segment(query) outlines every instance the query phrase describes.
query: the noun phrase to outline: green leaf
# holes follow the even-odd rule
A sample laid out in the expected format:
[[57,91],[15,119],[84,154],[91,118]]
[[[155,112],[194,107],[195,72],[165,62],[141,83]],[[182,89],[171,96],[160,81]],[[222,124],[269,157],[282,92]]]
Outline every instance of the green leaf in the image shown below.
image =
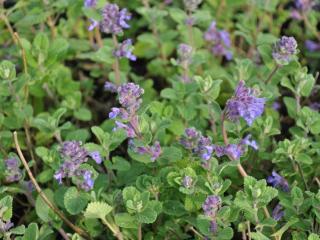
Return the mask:
[[157,212],[152,209],[154,208],[150,207],[146,207],[142,212],[137,213],[137,220],[141,223],[142,223],[150,224],[156,221],[157,216]]
[[295,223],[299,222],[299,219],[295,218],[290,219],[281,229],[280,229],[275,233],[270,236],[274,237],[278,237],[276,238],[281,239],[283,234],[290,228],[290,226],[294,225]]
[[284,97],[283,100],[285,104],[288,111],[289,116],[293,118],[295,118],[297,114],[297,107],[296,100],[294,98],[290,97]]
[[90,121],[92,119],[92,115],[90,110],[86,108],[81,108],[76,111],[74,113],[75,118],[76,118],[82,121]]
[[292,204],[295,206],[301,206],[303,204],[304,200],[304,198],[302,190],[298,187],[296,187],[296,186],[292,188],[291,192],[292,200]]
[[12,206],[13,198],[10,196],[6,196],[0,200],[0,214],[1,212],[0,218],[5,221],[9,221],[12,217]]
[[187,17],[187,16],[186,12],[182,10],[179,8],[170,8],[169,10],[169,14],[173,20],[177,22],[179,24],[183,24],[185,20]]
[[173,100],[177,100],[178,98],[178,97],[175,90],[171,88],[166,88],[162,90],[160,94],[162,98],[165,98]]
[[217,239],[226,240],[232,239],[233,235],[233,229],[231,227],[228,227],[224,228],[220,231],[218,233]]
[[296,156],[296,161],[303,164],[310,165],[314,162],[313,161],[312,158],[308,155],[304,153],[299,153],[297,157]]
[[88,202],[88,201],[86,197],[83,193],[79,192],[77,188],[75,187],[71,187],[65,192],[64,197],[64,204],[68,212],[73,215],[79,214],[86,206]]
[[104,202],[92,202],[88,204],[87,209],[86,209],[84,214],[85,218],[90,219],[105,219],[106,215],[107,215],[111,212],[113,208],[111,206]]
[[15,65],[9,61],[5,60],[0,63],[0,78],[4,79],[8,79],[12,80],[16,78],[16,72]]
[[128,228],[137,229],[139,225],[136,218],[127,213],[120,213],[115,215],[115,223],[120,227],[124,228]]
[[314,233],[312,233],[308,236],[308,240],[320,240],[320,236]]
[[250,235],[252,239],[257,240],[270,240],[270,239],[260,232],[251,232]]
[[39,232],[38,225],[36,223],[32,223],[28,225],[28,228],[26,228],[24,237],[22,238],[25,240],[37,240],[39,237]]
[[[53,218],[55,215],[53,211],[43,200],[40,196],[41,195],[38,195],[36,200],[35,209],[37,214],[39,218],[45,222],[49,222],[53,220]],[[54,195],[51,189],[45,189],[43,192],[49,200],[53,202],[53,197]]]

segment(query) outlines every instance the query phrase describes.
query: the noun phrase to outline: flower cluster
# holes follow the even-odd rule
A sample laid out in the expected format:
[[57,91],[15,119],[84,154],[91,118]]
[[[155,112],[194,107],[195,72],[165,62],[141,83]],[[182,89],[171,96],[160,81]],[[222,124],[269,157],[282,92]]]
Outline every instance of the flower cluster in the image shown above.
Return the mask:
[[202,134],[194,128],[188,128],[185,130],[185,134],[181,137],[180,142],[185,148],[190,150],[204,161],[203,163],[205,167],[208,167],[207,163],[208,164],[213,152],[214,148],[214,147],[211,142],[211,139],[207,137],[202,136]]
[[281,190],[285,192],[289,192],[290,190],[289,184],[288,184],[287,180],[280,175],[275,171],[272,171],[272,175],[267,178],[267,182],[271,185],[276,188],[280,188]]
[[12,222],[8,221],[4,221],[0,219],[0,233],[3,234],[9,231],[14,225]]
[[[115,121],[116,127],[113,129],[115,130],[120,128],[125,130],[129,138],[141,137],[141,134],[139,130],[139,124],[137,112],[139,109],[142,102],[141,96],[145,91],[137,85],[133,83],[127,83],[120,86],[117,90],[119,98],[119,102],[122,107],[120,108],[113,107],[109,115],[110,120],[111,119],[119,118],[123,121]],[[134,146],[134,142],[130,140],[130,147],[138,153],[143,154],[150,154],[151,158],[151,161],[155,161],[161,154],[161,148],[160,144],[157,140],[153,146],[148,146],[138,147]]]
[[136,61],[136,59],[137,59],[135,55],[133,55],[132,50],[133,52],[132,40],[130,39],[126,39],[128,40],[125,40],[114,50],[113,55],[118,58],[126,58],[132,61]]
[[257,117],[261,116],[264,110],[265,100],[264,98],[260,98],[256,97],[256,94],[254,90],[246,87],[244,81],[240,81],[236,89],[233,97],[227,101],[225,112],[226,116],[232,121],[238,121],[241,116],[246,122],[250,127],[253,122]]
[[198,6],[202,3],[202,0],[183,0],[183,4],[184,2],[185,7],[188,11],[192,12],[196,10],[197,10]]
[[62,178],[70,178],[75,177],[76,185],[84,190],[88,191],[93,188],[94,183],[92,177],[92,172],[89,170],[81,169],[81,164],[87,162],[89,153],[82,147],[80,142],[74,141],[65,141],[62,146],[60,150],[61,157],[63,158],[64,162],[56,172],[54,176],[57,181],[62,184]]
[[4,161],[6,170],[5,171],[5,179],[6,181],[11,183],[12,182],[16,182],[20,180],[22,176],[22,173],[20,169],[19,168],[19,160],[13,157],[8,159],[7,159]]
[[[96,0],[84,0],[84,7],[89,8],[95,8],[97,4]],[[99,22],[91,18],[89,20],[91,24],[90,25],[88,28],[89,31],[91,31],[95,29],[95,28],[99,26]]]
[[154,162],[159,158],[162,152],[161,147],[159,142],[157,141],[151,146],[142,146],[136,147],[133,142],[134,141],[130,141],[129,145],[134,151],[140,154],[147,154],[151,156],[151,161]]
[[213,195],[209,195],[203,204],[202,207],[203,210],[205,215],[211,219],[210,226],[210,231],[214,234],[217,230],[218,225],[217,227],[216,217],[217,213],[221,206],[221,199],[219,196]]
[[120,10],[118,5],[116,4],[108,4],[103,8],[102,13],[103,21],[100,23],[102,31],[108,34],[113,34],[117,35],[122,33],[124,28],[125,29],[126,29],[130,27],[127,22],[131,19],[131,14],[125,8]]
[[177,50],[178,58],[178,62],[183,68],[187,68],[190,64],[192,60],[193,50],[194,49],[190,46],[186,44],[180,44],[178,47],[178,52]]
[[295,58],[295,55],[298,54],[297,43],[294,37],[292,37],[282,36],[281,39],[279,39],[275,45],[273,50],[272,55],[277,64],[282,65],[286,65]]
[[219,56],[225,56],[227,60],[231,60],[232,58],[232,53],[230,50],[231,46],[231,42],[229,33],[227,31],[223,30],[218,30],[216,26],[216,22],[214,21],[213,21],[210,26],[208,30],[206,31],[204,35],[204,39],[212,44],[212,46],[211,50],[214,55]]
[[308,50],[312,52],[316,51],[320,51],[320,43],[310,40],[306,40],[305,42],[305,46]]

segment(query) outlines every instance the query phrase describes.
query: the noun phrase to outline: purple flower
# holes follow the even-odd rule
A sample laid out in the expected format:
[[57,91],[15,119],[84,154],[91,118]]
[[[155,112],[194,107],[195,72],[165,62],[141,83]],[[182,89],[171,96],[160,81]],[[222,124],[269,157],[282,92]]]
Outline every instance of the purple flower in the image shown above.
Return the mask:
[[239,144],[228,144],[225,148],[225,154],[229,156],[232,160],[236,160],[240,159],[240,158],[243,154],[243,149],[241,145]]
[[293,60],[296,54],[298,54],[297,43],[294,37],[292,37],[282,36],[281,39],[278,40],[274,47],[272,55],[276,62],[280,65],[286,65],[291,61]]
[[99,151],[95,151],[90,153],[89,152],[90,157],[98,164],[101,164],[102,163],[102,159],[100,154]]
[[113,108],[110,110],[112,110],[109,114],[109,118],[112,119],[116,118],[120,113],[120,109],[118,108]]
[[200,5],[202,1],[203,0],[183,0],[185,7],[187,10],[192,12],[196,10],[198,7],[198,5]]
[[97,2],[95,1],[97,0],[84,0],[84,6],[88,8],[96,7]]
[[88,191],[92,189],[94,185],[94,180],[92,179],[92,175],[91,171],[87,170],[83,170],[85,171],[81,171],[81,175],[83,176],[83,181],[80,185],[80,186],[83,190]]
[[75,176],[76,172],[79,168],[81,164],[87,162],[89,153],[82,147],[80,142],[74,141],[65,141],[62,146],[60,150],[61,157],[63,158],[63,163],[60,167],[56,172],[54,176],[54,177],[61,185],[63,177],[64,178],[70,178],[74,176]]
[[191,46],[181,43],[178,47],[177,55],[178,53],[178,61],[181,66],[185,68],[188,68],[192,60],[192,58],[193,48]]
[[219,56],[225,56],[227,60],[231,60],[232,58],[232,53],[230,50],[231,46],[231,42],[229,33],[228,32],[224,30],[220,30],[220,32],[216,27],[216,23],[217,22],[213,21],[210,26],[209,28],[204,35],[204,39],[209,42],[213,44],[211,49],[213,54]]
[[114,56],[118,58],[127,58],[132,61],[136,61],[136,56],[132,54],[133,47],[132,44],[132,40],[130,39],[126,39],[128,40],[123,41],[113,53]]
[[127,108],[128,112],[132,113],[139,109],[140,105],[142,102],[142,100],[140,98],[141,96],[144,92],[144,90],[137,85],[133,83],[122,84],[118,89],[119,99],[120,104],[125,108]]
[[319,111],[320,109],[320,103],[316,102],[314,102],[309,105],[311,109],[316,110],[314,111]]
[[281,219],[284,215],[284,211],[282,209],[283,207],[279,204],[278,203],[274,209],[273,208],[272,214],[272,218],[277,221],[281,220]]
[[291,14],[290,14],[293,19],[300,20],[303,18],[298,10],[294,9],[292,11],[291,9]]
[[207,162],[210,159],[213,152],[214,148],[211,142],[211,139],[207,137],[202,136],[200,132],[199,132],[194,128],[186,128],[184,136],[181,137],[180,142],[186,149],[192,150],[193,153],[197,155],[203,160],[205,161],[205,167]]
[[285,192],[289,192],[290,190],[289,185],[286,179],[285,179],[280,175],[274,171],[272,171],[272,175],[267,178],[267,182],[272,185],[272,186],[276,188],[278,187]]
[[185,176],[182,181],[182,185],[186,188],[188,189],[192,187],[193,183],[193,181],[192,177],[188,176]]
[[164,4],[168,5],[172,3],[174,1],[172,0],[164,0]]
[[117,86],[114,84],[110,82],[105,82],[104,89],[107,91],[115,93],[117,92]]
[[211,220],[210,223],[210,228],[209,229],[211,233],[216,233],[218,229],[218,225],[216,221],[217,220]]
[[216,214],[219,209],[221,205],[221,198],[219,196],[213,195],[209,195],[211,196],[208,196],[204,203],[203,202],[202,208],[204,212],[205,215],[212,218],[215,218]]
[[312,0],[295,0],[295,6],[297,9],[305,12],[310,11],[315,4],[316,3]]
[[5,165],[5,180],[10,183],[19,181],[22,177],[22,172],[19,168],[19,160],[16,158],[12,157],[12,158],[7,159],[4,161]]
[[306,40],[305,42],[305,46],[308,50],[312,52],[316,51],[320,51],[320,43],[315,42],[310,40]]
[[124,129],[126,131],[127,135],[127,137],[132,138],[136,137],[136,134],[134,128],[129,124],[125,124],[121,122],[117,121],[115,122],[116,126],[113,130],[114,131],[116,131],[118,129]]
[[193,26],[194,25],[196,21],[194,17],[188,17],[187,19],[186,17],[185,24],[189,26]]
[[235,93],[233,97],[227,101],[225,112],[228,118],[232,121],[237,121],[241,117],[246,121],[249,126],[251,126],[253,122],[257,117],[261,116],[264,110],[265,100],[264,98],[259,98],[255,96],[255,92],[251,89],[246,87],[244,81],[240,81],[236,89]]
[[130,146],[133,150],[134,151],[140,154],[149,154],[151,157],[151,162],[155,162],[160,156],[162,152],[160,144],[157,140],[154,144],[155,145],[149,146],[143,146],[135,147],[134,142],[132,141],[130,141]]
[[122,30],[131,27],[125,22],[131,19],[131,14],[125,9],[120,10],[118,5],[116,4],[106,4],[106,5],[102,11],[103,20],[102,21],[100,25],[103,32],[107,33],[116,34],[120,34],[124,31]]
[[272,104],[272,108],[277,111],[278,110],[281,108],[281,104],[277,101],[276,101]]
[[251,147],[255,150],[258,150],[258,146],[255,140],[250,140],[251,138],[251,134],[248,135],[244,138],[241,140],[241,144],[250,146]]
[[90,26],[88,28],[89,31],[93,31],[95,28],[99,26],[99,22],[93,19],[89,19],[90,23]]
[[14,225],[12,222],[8,221],[4,221],[0,219],[0,233],[3,234],[9,231]]

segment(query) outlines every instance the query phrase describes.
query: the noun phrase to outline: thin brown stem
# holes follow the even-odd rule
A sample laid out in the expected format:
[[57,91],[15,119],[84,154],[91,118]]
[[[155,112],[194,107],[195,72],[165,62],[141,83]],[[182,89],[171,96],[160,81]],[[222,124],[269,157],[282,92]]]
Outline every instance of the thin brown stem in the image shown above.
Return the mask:
[[27,65],[26,56],[25,50],[22,45],[19,35],[17,32],[14,32],[14,36],[16,40],[16,42],[21,50],[22,60],[23,58],[24,73],[27,74],[28,74],[28,69]]
[[71,221],[67,219],[63,212],[58,209],[48,198],[42,190],[40,186],[33,175],[23,154],[20,147],[17,135],[17,131],[13,133],[14,137],[14,140],[16,149],[21,161],[22,161],[23,165],[26,170],[29,177],[36,190],[45,203],[64,221],[67,225],[77,233],[86,239],[91,239],[89,235],[82,229],[74,225]]
[[[114,72],[115,74],[115,81],[116,85],[120,85],[121,83],[120,73],[119,60],[116,56],[115,58],[115,61],[113,65]],[[115,34],[112,35],[113,43],[116,50],[118,47],[118,42],[117,38]]]
[[143,225],[139,224],[138,231],[138,240],[142,240],[142,226]]
[[96,41],[100,49],[101,48],[103,47],[103,42],[100,31],[98,28],[96,28],[94,29],[95,37]]
[[52,38],[56,38],[57,34],[57,32],[55,26],[55,21],[53,20],[52,19],[50,15],[48,18],[48,21],[47,22],[50,29]]
[[268,76],[266,80],[265,79],[265,83],[269,83],[272,78],[276,72],[277,72],[280,67],[277,63],[276,65],[272,71]]

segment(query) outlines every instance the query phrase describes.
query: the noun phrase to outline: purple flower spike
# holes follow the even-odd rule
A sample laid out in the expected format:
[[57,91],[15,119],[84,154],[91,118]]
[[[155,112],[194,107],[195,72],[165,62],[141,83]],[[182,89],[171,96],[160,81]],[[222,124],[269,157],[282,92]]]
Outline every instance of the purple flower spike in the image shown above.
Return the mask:
[[126,131],[127,135],[127,137],[132,138],[136,137],[136,135],[135,131],[130,124],[127,125],[121,122],[117,121],[115,122],[116,126],[113,130],[114,130],[114,131],[118,129],[124,129]]
[[295,6],[298,10],[306,12],[311,10],[314,5],[315,5],[315,1],[313,0],[295,0]]
[[106,33],[115,34],[120,34],[124,31],[122,30],[131,27],[125,22],[131,19],[131,14],[125,9],[120,10],[118,5],[116,4],[107,4],[102,11],[103,21],[102,19],[101,26],[101,30]]
[[221,198],[219,196],[213,195],[209,195],[211,196],[208,196],[204,203],[203,202],[202,208],[204,212],[205,215],[212,218],[215,218],[217,212],[221,206]]
[[289,64],[289,62],[293,60],[296,54],[298,54],[297,43],[294,37],[292,37],[282,36],[280,40],[275,44],[272,55],[276,62],[280,65],[285,65]]
[[155,162],[160,156],[162,152],[160,144],[158,141],[155,142],[153,146],[143,146],[137,147],[135,146],[133,141],[130,141],[130,146],[133,150],[134,151],[140,154],[149,154],[151,157],[151,162]]
[[127,108],[128,112],[132,113],[133,112],[137,111],[138,110],[142,101],[140,98],[141,96],[144,92],[144,90],[137,85],[133,83],[128,83],[123,85],[122,85],[118,88],[119,100],[120,104],[125,108]]
[[113,53],[115,57],[120,58],[126,58],[132,61],[136,61],[136,56],[132,54],[133,47],[132,44],[132,40],[130,39],[126,39],[128,40],[123,41],[119,46]]
[[92,178],[92,174],[91,171],[87,170],[85,170],[83,174],[83,183],[81,184],[81,188],[86,191],[88,191],[92,189],[94,185],[94,182]]
[[98,164],[101,164],[102,162],[102,158],[99,152],[100,151],[95,151],[90,153],[89,152],[90,157]]
[[279,187],[282,191],[287,192],[291,191],[288,183],[286,179],[285,179],[280,175],[274,171],[272,171],[272,175],[267,178],[267,182],[272,185],[272,186],[276,188]]
[[231,60],[232,58],[232,53],[230,50],[231,46],[231,42],[229,33],[227,31],[223,30],[218,30],[216,26],[216,22],[214,21],[213,21],[210,26],[206,33],[204,35],[204,39],[212,44],[211,50],[214,55],[219,56],[225,56],[227,60]]
[[284,215],[284,211],[282,210],[282,206],[279,204],[278,203],[274,209],[273,208],[272,214],[272,218],[277,221],[281,220],[281,219]]
[[243,149],[241,145],[239,144],[230,144],[226,146],[225,150],[225,154],[229,156],[232,160],[239,160],[240,158],[243,154]]
[[211,233],[216,233],[218,229],[218,225],[216,221],[217,220],[211,220],[210,223],[210,229],[209,229]]
[[178,55],[178,62],[182,67],[187,68],[190,64],[192,60],[192,58],[193,48],[190,46],[186,44],[180,44],[178,47],[177,53]]
[[246,87],[244,81],[240,81],[236,89],[235,94],[232,98],[227,101],[225,112],[227,117],[232,121],[238,121],[241,116],[246,122],[250,127],[253,122],[257,117],[261,116],[264,110],[265,100],[264,98],[259,98],[255,96],[255,92],[251,89]]

